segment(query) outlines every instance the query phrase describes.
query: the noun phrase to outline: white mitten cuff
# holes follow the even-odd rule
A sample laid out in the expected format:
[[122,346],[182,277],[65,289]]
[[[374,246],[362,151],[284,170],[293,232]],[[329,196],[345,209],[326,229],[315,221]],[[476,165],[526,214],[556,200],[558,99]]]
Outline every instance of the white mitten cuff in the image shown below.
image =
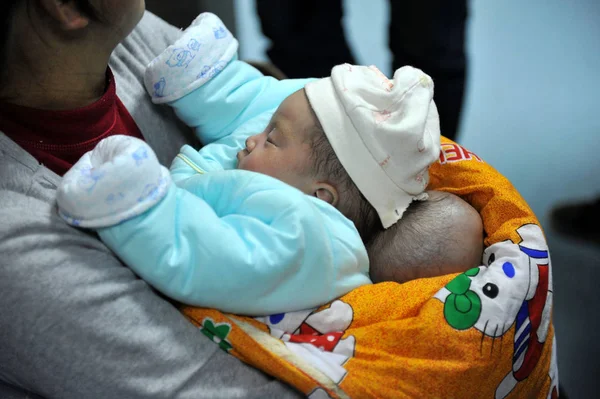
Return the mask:
[[183,36],[151,62],[146,69],[144,81],[147,90],[155,104],[172,102],[188,94],[201,86],[225,68],[230,61],[235,58],[238,48],[238,42],[232,35],[218,17],[211,13],[201,13],[184,32]]
[[150,147],[144,141],[128,136],[111,136],[98,144],[94,150],[87,153],[65,174],[57,191],[57,202],[60,216],[72,225],[89,228],[100,228],[115,225],[142,214],[162,200],[171,185],[171,179],[168,169],[161,165]]

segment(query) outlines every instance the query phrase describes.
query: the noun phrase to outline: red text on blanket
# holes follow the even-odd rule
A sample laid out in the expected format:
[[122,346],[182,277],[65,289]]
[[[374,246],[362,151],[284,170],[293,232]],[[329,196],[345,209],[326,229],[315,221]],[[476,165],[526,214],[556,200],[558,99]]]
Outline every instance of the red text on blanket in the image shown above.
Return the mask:
[[470,160],[473,158],[480,162],[484,162],[481,158],[472,152],[457,144],[453,143],[442,143],[441,146],[440,157],[439,161],[441,165],[448,163]]

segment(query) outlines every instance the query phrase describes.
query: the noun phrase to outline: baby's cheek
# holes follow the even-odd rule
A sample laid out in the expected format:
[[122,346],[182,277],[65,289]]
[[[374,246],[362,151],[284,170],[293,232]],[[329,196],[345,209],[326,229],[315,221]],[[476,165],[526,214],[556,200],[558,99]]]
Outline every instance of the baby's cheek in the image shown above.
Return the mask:
[[250,154],[242,158],[238,165],[238,169],[241,169],[260,173],[264,173],[264,167],[263,163],[260,158],[254,153],[250,153]]
[[238,161],[237,169],[246,170],[251,170],[249,167],[249,160],[247,155],[246,157],[245,157]]

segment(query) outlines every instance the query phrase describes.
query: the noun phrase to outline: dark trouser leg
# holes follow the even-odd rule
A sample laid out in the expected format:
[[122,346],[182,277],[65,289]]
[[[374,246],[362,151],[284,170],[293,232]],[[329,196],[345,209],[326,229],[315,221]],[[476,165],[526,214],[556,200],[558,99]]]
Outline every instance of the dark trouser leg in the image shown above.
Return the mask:
[[271,41],[271,46],[268,51],[269,59],[290,78],[319,77],[329,76],[333,66],[347,62],[354,64],[355,62],[345,38],[341,22],[343,14],[342,5],[342,0],[257,0],[257,9],[263,32]]
[[390,30],[390,46],[393,56],[393,70],[405,65],[411,65],[421,69],[433,78],[435,86],[434,98],[440,115],[442,135],[452,139],[456,138],[462,108],[466,70],[465,39],[465,25],[467,17],[467,7],[466,0],[390,0],[391,13]]
[[551,227],[557,232],[567,237],[600,245],[600,231],[598,227],[600,224],[600,195],[595,198],[586,202],[576,202],[569,204],[563,204],[552,209],[550,216]]

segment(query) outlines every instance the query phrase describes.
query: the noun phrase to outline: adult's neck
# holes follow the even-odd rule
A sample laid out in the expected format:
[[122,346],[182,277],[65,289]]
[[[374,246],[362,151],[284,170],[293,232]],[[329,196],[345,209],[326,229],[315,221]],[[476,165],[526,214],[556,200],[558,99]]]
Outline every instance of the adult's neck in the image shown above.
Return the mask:
[[106,87],[106,71],[110,55],[115,45],[98,40],[103,38],[91,26],[77,33],[62,32],[50,25],[48,20],[34,9],[22,8],[15,15],[8,57],[5,64],[5,72],[0,90],[0,100],[19,105],[35,108],[53,110],[64,110],[84,107],[96,101],[104,94]]

